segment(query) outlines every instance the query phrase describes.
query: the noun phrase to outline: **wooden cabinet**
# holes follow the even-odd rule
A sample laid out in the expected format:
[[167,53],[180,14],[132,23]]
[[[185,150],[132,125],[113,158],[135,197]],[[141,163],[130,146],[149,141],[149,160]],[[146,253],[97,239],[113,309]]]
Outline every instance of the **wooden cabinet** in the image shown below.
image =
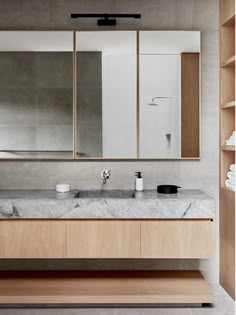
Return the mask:
[[214,223],[209,220],[131,220],[19,220],[4,220],[0,222],[0,258],[208,258],[214,255]]
[[0,258],[66,258],[66,222],[60,221],[32,220],[27,220],[23,221],[19,220],[12,220],[6,221],[0,221]]
[[214,223],[209,220],[159,220],[161,221],[146,222],[142,222],[141,227],[141,258],[208,258],[214,255]]
[[67,257],[70,258],[140,258],[140,223],[133,221],[103,221],[95,220],[93,221],[69,221],[67,224]]
[[235,274],[236,276],[235,267],[235,194],[227,190],[222,188],[220,192],[221,207],[220,212],[220,283],[231,296],[235,299]]
[[231,164],[235,164],[235,146],[226,145],[226,142],[236,129],[235,120],[236,97],[235,88],[236,84],[235,65],[236,56],[235,35],[235,17],[236,13],[235,8],[235,0],[220,0],[220,283],[225,290],[230,294],[232,298],[236,299],[235,278],[235,195],[235,191],[229,187],[226,187],[227,173],[229,172]]

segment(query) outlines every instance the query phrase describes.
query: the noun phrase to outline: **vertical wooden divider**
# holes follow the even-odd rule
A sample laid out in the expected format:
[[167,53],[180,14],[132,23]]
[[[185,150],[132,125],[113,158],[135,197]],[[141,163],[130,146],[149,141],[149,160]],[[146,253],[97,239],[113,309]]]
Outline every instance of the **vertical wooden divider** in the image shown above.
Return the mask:
[[200,97],[199,93],[200,87],[200,53],[182,53],[181,56],[181,157],[189,158],[194,157],[200,157],[200,105]]
[[73,31],[73,158],[74,160],[77,159],[77,153],[76,155],[77,149],[77,62],[76,43],[76,31]]
[[136,73],[137,83],[137,122],[137,127],[136,125],[137,133],[137,137],[136,141],[137,145],[136,144],[137,150],[137,159],[141,158],[140,157],[140,33],[138,30],[136,33],[136,51],[137,57],[136,55],[137,63]]

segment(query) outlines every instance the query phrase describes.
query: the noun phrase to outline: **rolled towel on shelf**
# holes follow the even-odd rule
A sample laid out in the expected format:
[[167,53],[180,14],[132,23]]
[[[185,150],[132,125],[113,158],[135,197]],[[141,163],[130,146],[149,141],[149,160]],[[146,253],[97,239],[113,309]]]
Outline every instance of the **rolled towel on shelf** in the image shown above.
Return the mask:
[[230,179],[235,180],[236,178],[236,172],[230,171],[227,173],[227,178]]
[[226,180],[225,183],[226,187],[231,189],[235,191],[236,191],[235,183],[232,184],[231,180]]
[[226,145],[234,145],[235,147],[236,141],[236,135],[235,130],[230,137],[230,138],[226,140]]
[[230,167],[230,171],[231,171],[235,172],[236,170],[236,164],[231,164]]
[[235,179],[228,179],[226,180],[228,184],[235,186],[236,186],[236,184]]

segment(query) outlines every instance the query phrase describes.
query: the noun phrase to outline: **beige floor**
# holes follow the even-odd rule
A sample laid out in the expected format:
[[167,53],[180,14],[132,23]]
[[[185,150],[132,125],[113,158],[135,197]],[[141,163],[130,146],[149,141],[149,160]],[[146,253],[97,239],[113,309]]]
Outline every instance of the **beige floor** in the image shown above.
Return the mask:
[[98,309],[92,308],[88,309],[82,308],[55,308],[45,309],[35,308],[34,309],[26,308],[28,309],[22,308],[17,309],[15,308],[0,309],[0,315],[66,315],[130,315],[194,315],[235,315],[235,304],[232,298],[228,295],[225,292],[221,287],[217,285],[212,285],[215,293],[215,304],[211,307],[197,308],[199,307],[191,308],[186,307],[176,308],[167,308],[169,307],[161,308],[119,308],[102,308]]

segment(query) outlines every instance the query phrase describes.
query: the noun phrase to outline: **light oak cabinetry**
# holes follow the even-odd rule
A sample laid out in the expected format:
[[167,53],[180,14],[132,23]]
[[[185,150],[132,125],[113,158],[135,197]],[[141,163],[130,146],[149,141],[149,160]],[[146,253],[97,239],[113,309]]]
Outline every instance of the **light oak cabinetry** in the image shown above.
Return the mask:
[[213,303],[214,299],[210,287],[199,271],[100,271],[66,271],[56,272],[52,271],[22,272],[0,272],[0,305],[12,303],[23,304],[70,304],[112,304],[116,303],[122,304],[133,303],[137,304],[158,303],[195,303]]
[[0,221],[0,258],[66,258],[66,222],[60,221],[36,220],[10,220],[6,221]]
[[[81,220],[14,220],[0,220],[0,258],[122,258],[207,258],[214,254],[214,223],[208,220]],[[213,303],[213,295],[209,286],[199,271],[179,271],[105,271],[93,272],[89,271],[65,272],[61,271],[5,272],[0,273],[0,304],[39,304],[66,304],[77,303],[81,304],[129,303]]]
[[161,220],[161,221],[141,223],[141,258],[208,258],[214,256],[214,223],[209,220],[200,221],[202,220],[188,221],[174,220],[170,221],[166,220]]
[[214,255],[214,222],[207,220],[4,220],[0,222],[0,258],[208,258]]
[[67,223],[67,257],[70,258],[140,258],[140,223],[125,221],[71,221]]
[[230,295],[234,298],[235,296],[235,194],[226,190],[227,189],[221,189],[220,196],[221,201],[220,218],[220,283]]
[[235,58],[236,54],[235,45],[235,0],[220,0],[220,86],[220,283],[227,292],[235,299],[235,192],[229,188],[226,187],[225,182],[227,178],[227,172],[229,171],[230,165],[235,163],[235,146],[230,146],[226,145],[226,141],[236,129],[235,122],[235,107],[236,103],[235,90]]
[[181,56],[181,157],[193,157],[200,156],[200,143],[199,139],[200,135],[199,129],[200,123],[200,109],[199,105],[200,101],[200,60],[200,53],[182,53]]

